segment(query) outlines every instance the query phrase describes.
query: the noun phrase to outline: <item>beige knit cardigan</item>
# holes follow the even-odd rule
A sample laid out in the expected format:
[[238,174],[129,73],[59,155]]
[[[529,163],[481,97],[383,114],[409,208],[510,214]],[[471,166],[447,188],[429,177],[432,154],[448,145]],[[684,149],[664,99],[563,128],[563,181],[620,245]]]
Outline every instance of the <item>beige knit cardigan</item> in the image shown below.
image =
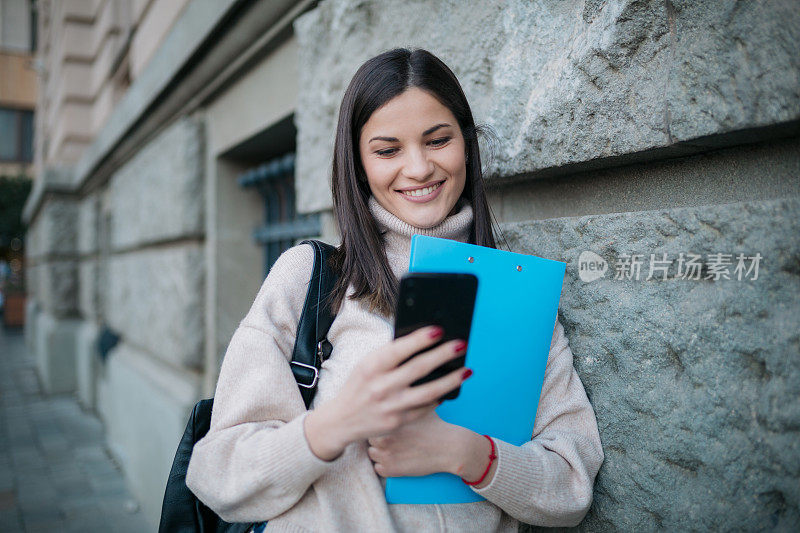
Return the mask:
[[[303,427],[306,410],[289,365],[295,334],[313,265],[313,251],[309,245],[298,245],[284,252],[271,269],[252,306],[232,336],[220,370],[209,433],[195,445],[185,481],[198,498],[228,522],[268,521],[266,531],[300,531],[371,532],[375,531],[442,532],[446,531],[517,532],[519,521],[546,526],[569,526],[580,522],[591,504],[594,478],[604,458],[595,416],[573,364],[573,355],[561,324],[556,320],[532,440],[519,447],[494,438],[499,462],[490,485],[473,490],[487,500],[474,503],[435,505],[387,504],[384,495],[385,480],[374,472],[365,441],[351,443],[334,461],[323,461],[310,450]],[[346,299],[328,334],[334,349],[330,358],[323,363],[312,409],[333,398],[361,359],[393,338],[391,320],[368,311],[360,302]],[[459,210],[436,227],[424,230],[410,226],[370,199],[370,208],[384,235],[387,257],[396,276],[407,271],[411,235],[416,233],[466,242],[473,216],[470,205],[462,203]]]

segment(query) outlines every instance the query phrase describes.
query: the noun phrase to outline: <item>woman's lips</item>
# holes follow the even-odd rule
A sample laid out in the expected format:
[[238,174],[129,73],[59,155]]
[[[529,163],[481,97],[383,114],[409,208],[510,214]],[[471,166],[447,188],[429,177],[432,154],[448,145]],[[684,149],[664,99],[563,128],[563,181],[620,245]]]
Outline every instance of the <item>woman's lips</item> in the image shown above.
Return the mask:
[[[398,191],[405,199],[413,202],[420,203],[428,202],[436,198],[440,193],[443,187],[444,181],[442,181],[430,186],[423,188],[418,188],[411,191]],[[433,190],[425,194],[421,194],[417,197],[407,193],[429,189],[433,186]]]

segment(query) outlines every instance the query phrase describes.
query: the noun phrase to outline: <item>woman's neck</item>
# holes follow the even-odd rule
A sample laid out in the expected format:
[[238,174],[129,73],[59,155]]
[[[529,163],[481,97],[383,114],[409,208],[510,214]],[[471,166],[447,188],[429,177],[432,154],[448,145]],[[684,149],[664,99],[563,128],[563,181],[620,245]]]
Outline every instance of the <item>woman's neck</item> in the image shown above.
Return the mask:
[[397,277],[408,271],[411,237],[415,234],[467,242],[469,238],[473,220],[473,210],[468,201],[461,199],[456,205],[453,212],[437,225],[430,228],[418,228],[409,224],[387,210],[371,195],[367,203],[383,237],[387,256],[390,266]]

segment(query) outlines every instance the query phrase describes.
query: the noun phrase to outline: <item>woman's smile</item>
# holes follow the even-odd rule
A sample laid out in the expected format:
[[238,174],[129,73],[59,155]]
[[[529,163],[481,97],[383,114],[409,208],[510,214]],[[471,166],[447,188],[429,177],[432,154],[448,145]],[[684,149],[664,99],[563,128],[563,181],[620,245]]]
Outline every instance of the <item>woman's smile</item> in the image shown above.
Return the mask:
[[441,191],[445,180],[440,180],[430,185],[415,187],[411,187],[397,191],[405,197],[405,199],[416,203],[423,203],[431,201],[437,197]]

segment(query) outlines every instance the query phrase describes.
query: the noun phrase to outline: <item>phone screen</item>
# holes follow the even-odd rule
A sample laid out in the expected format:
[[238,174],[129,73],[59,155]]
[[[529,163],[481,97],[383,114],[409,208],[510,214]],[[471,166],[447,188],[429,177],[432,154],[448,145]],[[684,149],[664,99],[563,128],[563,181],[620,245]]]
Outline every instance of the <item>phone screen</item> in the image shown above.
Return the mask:
[[[477,277],[471,274],[437,273],[408,273],[401,279],[395,319],[395,338],[403,336],[425,326],[436,325],[443,328],[444,333],[441,339],[427,351],[448,341],[458,339],[469,340],[478,282]],[[438,378],[465,365],[466,353],[432,371],[429,375],[416,381],[411,385],[418,385]],[[441,399],[455,399],[460,393],[460,387],[442,397]]]

